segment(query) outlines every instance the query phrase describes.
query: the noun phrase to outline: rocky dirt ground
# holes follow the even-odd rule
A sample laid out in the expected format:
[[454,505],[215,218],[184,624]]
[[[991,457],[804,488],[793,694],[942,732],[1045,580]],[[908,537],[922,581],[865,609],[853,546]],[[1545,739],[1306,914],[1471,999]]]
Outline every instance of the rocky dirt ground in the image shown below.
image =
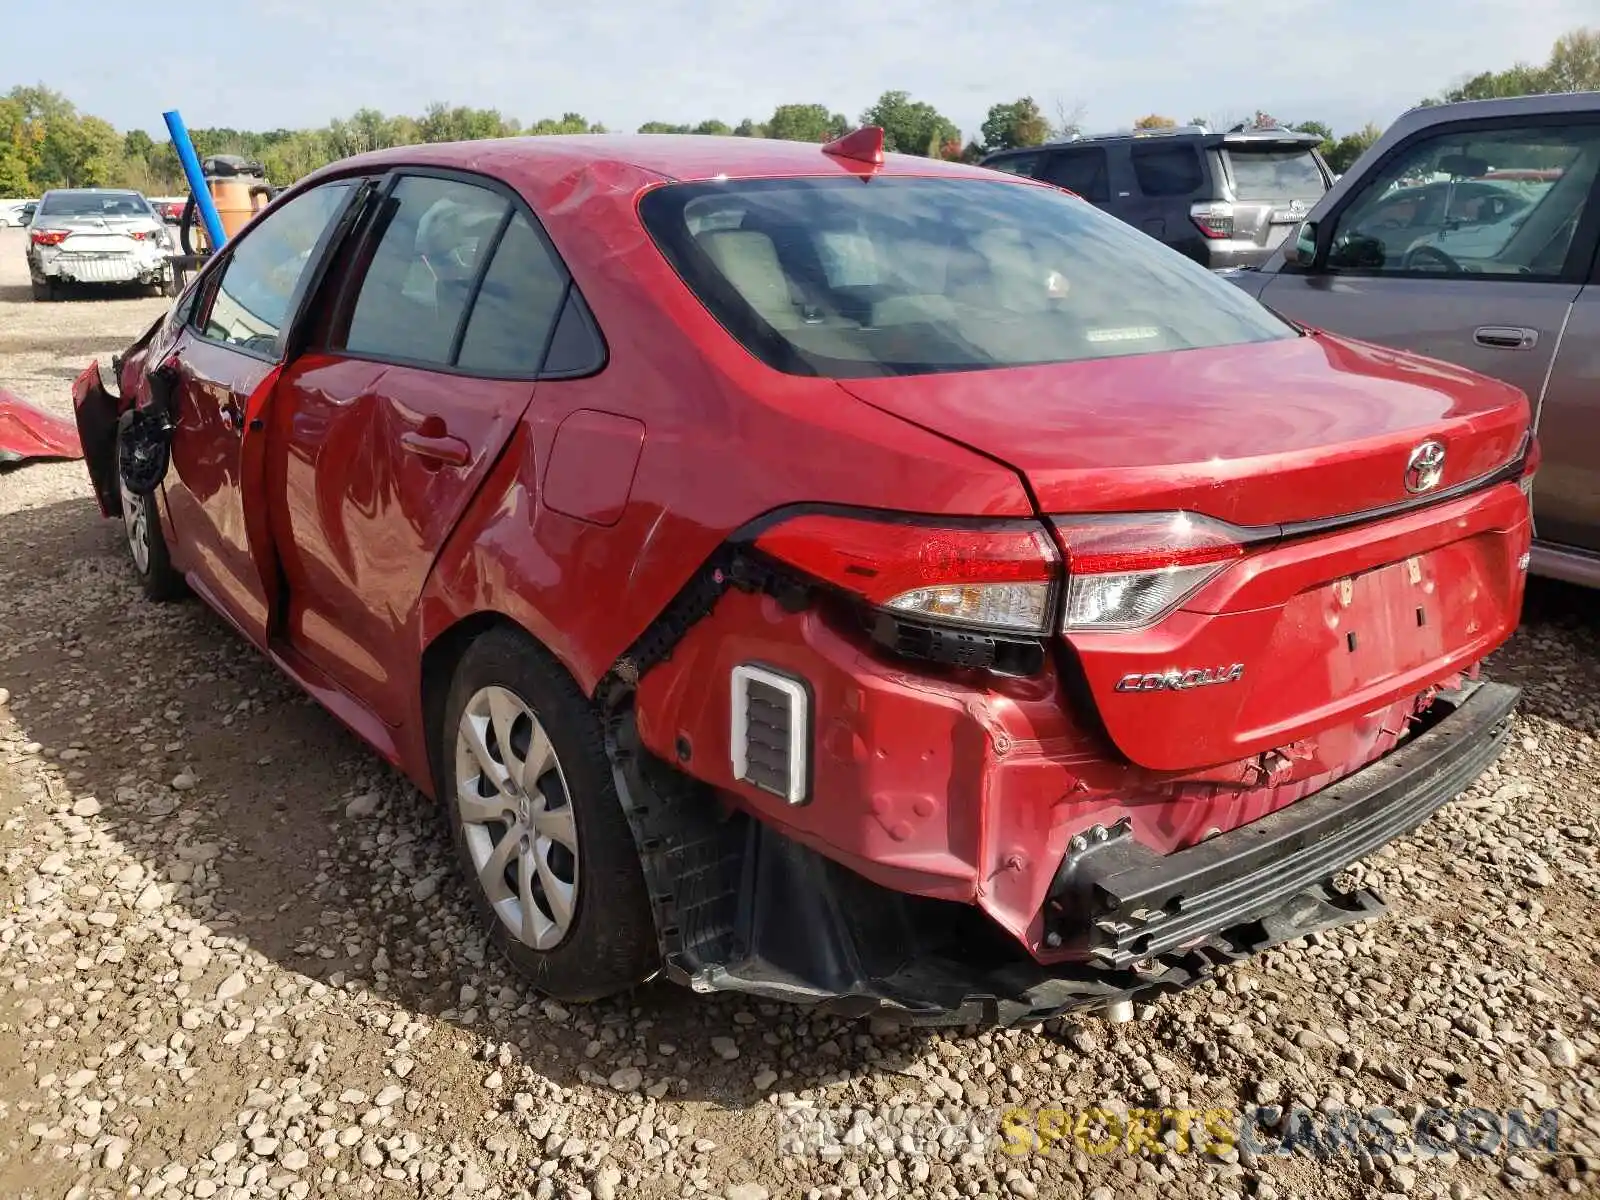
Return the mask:
[[[1510,752],[1468,795],[1355,872],[1393,902],[1389,916],[1271,953],[1113,1027],[1093,1017],[1012,1031],[901,1032],[738,999],[698,999],[667,984],[581,1010],[540,999],[487,954],[454,875],[447,838],[431,806],[194,603],[147,605],[124,564],[119,525],[99,519],[80,464],[39,464],[0,476],[0,1197],[353,1196],[442,1197],[961,1197],[1464,1196],[1594,1190],[1600,1159],[1600,971],[1597,967],[1600,620],[1592,594],[1538,587],[1524,629],[1491,668],[1528,689]],[[109,357],[163,309],[161,300],[85,297],[52,306],[28,301],[18,233],[0,230],[0,384],[65,413],[68,381],[90,356]],[[1107,1147],[1140,1108],[1235,1110],[1262,1105],[1258,1138],[1231,1147],[1171,1118],[1141,1155]],[[1011,1156],[1000,1113],[1017,1107],[1065,1110],[1068,1133],[1042,1153]],[[1532,1147],[1472,1132],[1465,1108],[1525,1111]],[[1344,1110],[1390,1108],[1359,1149],[1326,1136]],[[1322,1113],[1318,1145],[1296,1135],[1295,1107]],[[1556,1152],[1542,1144],[1538,1113],[1556,1110]],[[1103,1110],[1076,1138],[1071,1113]],[[833,1139],[813,1136],[827,1115],[842,1121]],[[1417,1115],[1443,1109],[1419,1143]]]

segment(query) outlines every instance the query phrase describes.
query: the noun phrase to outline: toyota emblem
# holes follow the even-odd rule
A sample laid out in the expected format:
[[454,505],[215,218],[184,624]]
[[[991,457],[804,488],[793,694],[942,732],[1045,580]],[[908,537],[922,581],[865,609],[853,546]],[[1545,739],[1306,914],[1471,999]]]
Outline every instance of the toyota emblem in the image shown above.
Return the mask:
[[1446,453],[1444,446],[1437,441],[1430,440],[1420,444],[1411,451],[1404,476],[1405,489],[1412,494],[1419,494],[1434,490],[1442,478]]

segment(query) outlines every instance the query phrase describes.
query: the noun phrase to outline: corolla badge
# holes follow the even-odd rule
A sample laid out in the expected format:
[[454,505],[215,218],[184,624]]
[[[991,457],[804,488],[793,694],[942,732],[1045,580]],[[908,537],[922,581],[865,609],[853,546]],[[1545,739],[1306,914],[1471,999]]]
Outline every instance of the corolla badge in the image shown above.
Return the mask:
[[1201,687],[1232,683],[1242,678],[1244,666],[1241,662],[1214,668],[1174,669],[1150,673],[1134,672],[1121,677],[1114,687],[1117,692],[1139,692],[1184,691]]
[[1425,493],[1435,488],[1442,479],[1446,454],[1444,446],[1437,441],[1429,440],[1418,445],[1410,452],[1404,476],[1405,489],[1412,494]]

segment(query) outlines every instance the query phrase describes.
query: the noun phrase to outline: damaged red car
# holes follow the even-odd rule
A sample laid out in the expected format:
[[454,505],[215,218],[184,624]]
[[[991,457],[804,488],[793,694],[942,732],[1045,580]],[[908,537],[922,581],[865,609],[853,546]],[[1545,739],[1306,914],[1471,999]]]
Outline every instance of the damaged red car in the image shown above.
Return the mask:
[[662,973],[699,991],[728,990],[916,1021],[1014,1022],[1181,988],[1262,947],[1378,913],[1381,898],[1334,878],[1465,789],[1499,753],[1518,693],[1479,674],[1519,621],[1530,542],[1528,487],[1538,459],[1524,394],[1468,371],[1289,325],[1229,284],[1067,192],[978,168],[885,154],[872,128],[827,146],[704,137],[535,138],[391,149],[330,165],[287,191],[212,258],[170,312],[115,362],[114,390],[91,365],[74,388],[87,465],[104,514],[121,517],[144,590],[160,600],[191,591],[444,808],[484,927],[533,984],[563,998],[599,998]]

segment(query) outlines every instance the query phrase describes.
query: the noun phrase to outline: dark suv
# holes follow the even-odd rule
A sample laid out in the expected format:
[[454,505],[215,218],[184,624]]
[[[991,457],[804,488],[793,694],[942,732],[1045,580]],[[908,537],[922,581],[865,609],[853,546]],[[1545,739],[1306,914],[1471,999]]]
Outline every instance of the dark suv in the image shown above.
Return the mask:
[[1275,128],[1210,132],[1201,125],[1079,138],[1066,142],[997,152],[981,160],[984,166],[1045,181],[1069,190],[1210,268],[1256,265],[1264,260],[1330,187],[1333,177],[1317,150],[1318,136]]

